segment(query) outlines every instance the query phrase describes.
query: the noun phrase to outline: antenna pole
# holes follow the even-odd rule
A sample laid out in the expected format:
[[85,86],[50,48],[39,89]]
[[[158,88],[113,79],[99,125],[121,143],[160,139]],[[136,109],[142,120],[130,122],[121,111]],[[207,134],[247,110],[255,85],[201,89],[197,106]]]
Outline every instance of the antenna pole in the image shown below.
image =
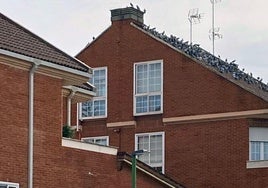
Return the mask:
[[191,19],[189,19],[190,25],[190,43],[192,43],[192,23]]
[[214,25],[215,19],[215,4],[221,1],[222,0],[210,0],[210,1],[212,5],[212,27],[209,31],[210,35],[209,36],[210,40],[212,40],[212,54],[215,55],[215,39],[219,39],[223,37],[222,36],[219,32],[220,28],[216,28],[216,30]]
[[193,25],[193,24],[197,24],[200,23],[200,19],[202,18],[202,15],[198,13],[198,9],[191,9],[190,11],[189,9],[188,18],[188,19],[190,23],[190,44],[192,43],[192,39],[193,31],[192,33],[193,27],[192,29]]
[[215,41],[215,35],[214,20],[214,7],[215,1],[214,0],[210,1],[212,2],[212,47],[213,54],[214,56],[214,51],[215,47],[214,49]]

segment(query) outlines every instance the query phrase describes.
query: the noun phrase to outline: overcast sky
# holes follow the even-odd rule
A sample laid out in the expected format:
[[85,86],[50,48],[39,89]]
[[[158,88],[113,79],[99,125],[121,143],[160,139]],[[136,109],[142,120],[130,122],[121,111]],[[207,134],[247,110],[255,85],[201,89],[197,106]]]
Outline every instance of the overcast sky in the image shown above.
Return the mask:
[[[209,38],[209,31],[212,26],[212,6],[210,0],[104,0],[0,0],[1,4],[0,9],[2,13],[62,50],[73,56],[74,56],[91,41],[93,37],[99,36],[105,29],[111,25],[110,16],[110,9],[128,7],[131,1],[134,6],[138,5],[142,10],[146,8],[146,13],[144,16],[145,24],[155,28],[160,32],[164,31],[168,35],[174,35],[185,40],[190,40],[190,35],[188,13],[190,9],[199,8],[199,13],[203,13],[203,17],[200,24],[193,25],[193,42],[199,44],[208,51],[212,52],[212,43]],[[215,27],[219,27],[223,38],[215,41],[215,55],[220,55],[222,59],[228,59],[228,61],[236,60],[240,69],[244,68],[246,72],[252,72],[255,77],[261,77],[266,84],[268,81],[268,63],[266,55],[268,55],[268,16],[267,12],[268,0],[222,0],[215,4]]]

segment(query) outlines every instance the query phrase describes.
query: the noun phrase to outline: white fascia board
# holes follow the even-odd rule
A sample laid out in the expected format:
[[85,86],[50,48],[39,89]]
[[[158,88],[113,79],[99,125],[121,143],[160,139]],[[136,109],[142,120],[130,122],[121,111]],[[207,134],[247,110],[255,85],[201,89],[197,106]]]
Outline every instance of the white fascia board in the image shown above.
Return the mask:
[[94,152],[105,154],[112,155],[116,156],[118,151],[118,149],[112,147],[99,145],[95,144],[88,143],[82,142],[78,140],[75,140],[66,138],[62,138],[62,146],[77,149],[84,150]]
[[51,68],[60,70],[66,72],[89,78],[93,77],[92,76],[92,75],[93,74],[89,73],[93,71],[92,70],[89,66],[89,68],[91,71],[89,72],[85,72],[77,70],[72,68],[68,68],[68,67],[56,64],[42,60],[35,58],[27,56],[13,52],[6,50],[0,49],[0,54],[1,54],[12,57],[23,60],[29,62],[35,63],[35,64]]
[[96,92],[91,91],[75,86],[63,86],[63,88],[68,89],[75,92],[78,92],[92,96],[96,96]]

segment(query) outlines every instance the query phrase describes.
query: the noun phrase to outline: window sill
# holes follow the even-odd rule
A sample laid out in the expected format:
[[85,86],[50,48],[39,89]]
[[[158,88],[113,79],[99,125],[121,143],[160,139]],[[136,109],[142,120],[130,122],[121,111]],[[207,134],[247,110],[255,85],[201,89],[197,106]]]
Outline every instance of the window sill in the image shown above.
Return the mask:
[[152,112],[138,113],[134,113],[133,116],[137,117],[142,116],[155,115],[159,115],[163,114],[163,111],[154,111],[156,112]]
[[248,168],[246,169],[251,169],[254,168],[252,169],[257,168],[268,168],[268,160],[262,160],[260,161],[247,161],[246,167]]
[[107,116],[102,116],[100,117],[85,117],[80,119],[80,121],[100,121],[107,120]]

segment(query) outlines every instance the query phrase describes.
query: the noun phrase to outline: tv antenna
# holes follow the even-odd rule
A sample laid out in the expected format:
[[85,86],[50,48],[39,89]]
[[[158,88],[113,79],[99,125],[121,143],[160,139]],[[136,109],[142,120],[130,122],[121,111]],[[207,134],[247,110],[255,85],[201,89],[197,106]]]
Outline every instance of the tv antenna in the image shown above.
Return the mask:
[[215,46],[215,39],[221,39],[222,37],[223,36],[219,33],[220,29],[219,27],[215,28],[214,24],[215,20],[215,14],[214,7],[215,9],[215,4],[221,2],[221,0],[210,0],[210,1],[212,5],[212,27],[209,31],[210,35],[209,36],[210,40],[212,40],[212,48],[213,54],[214,56]]
[[192,43],[192,26],[193,24],[197,24],[200,23],[200,20],[203,16],[203,14],[199,14],[198,10],[199,12],[198,8],[193,9],[189,10],[188,15],[188,19],[190,23],[190,43]]

